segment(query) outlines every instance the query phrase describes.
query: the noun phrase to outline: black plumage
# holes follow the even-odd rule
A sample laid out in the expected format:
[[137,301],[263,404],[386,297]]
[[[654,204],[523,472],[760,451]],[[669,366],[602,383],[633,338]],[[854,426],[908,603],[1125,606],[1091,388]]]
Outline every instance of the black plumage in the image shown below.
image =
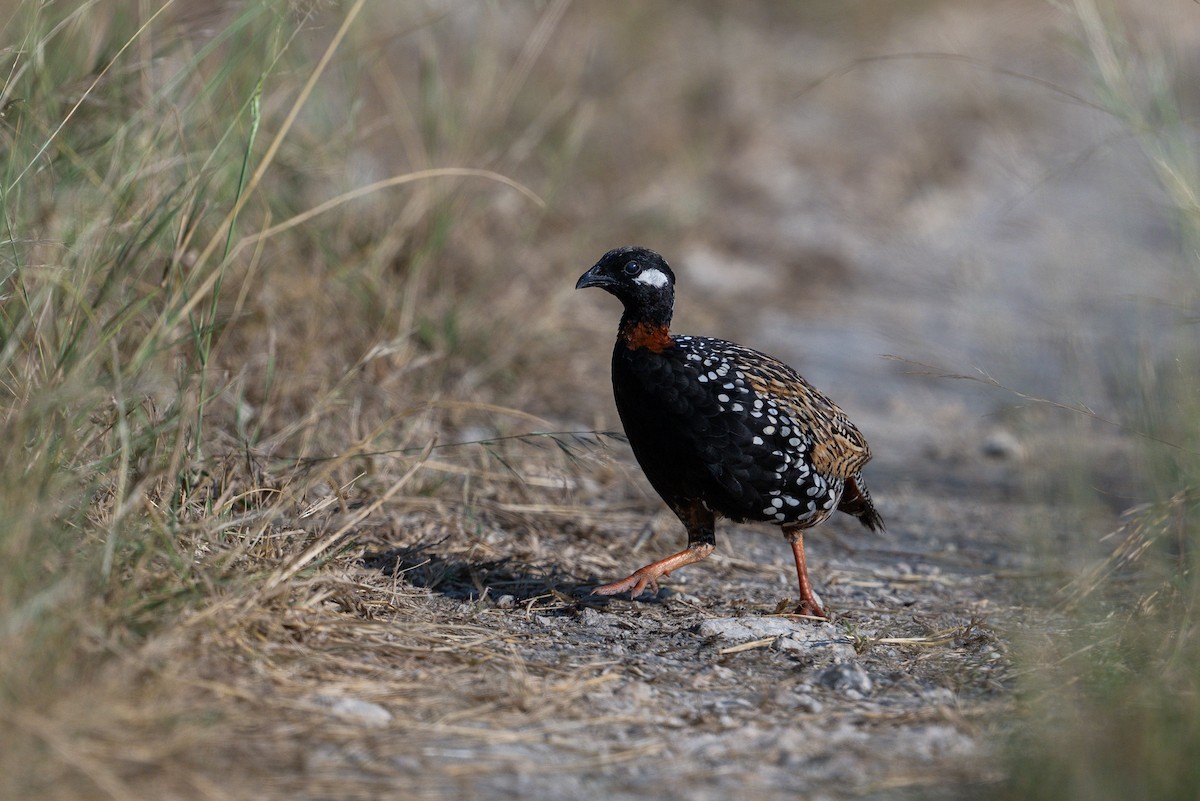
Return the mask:
[[683,522],[688,532],[688,549],[640,569],[624,580],[593,589],[596,594],[640,593],[670,571],[707,557],[715,547],[715,521],[718,516],[738,521],[767,521],[781,525],[792,546],[800,585],[800,613],[825,616],[808,579],[801,532],[824,521],[835,509],[852,515],[873,531],[884,526],[872,503],[860,472],[871,456],[866,440],[840,409],[789,366],[769,356],[733,343],[707,337],[671,335],[669,329],[674,303],[675,275],[662,257],[646,248],[628,247],[611,250],[577,281],[576,288],[599,286],[617,297],[625,305],[611,362],[616,405],[635,456],[653,487]]

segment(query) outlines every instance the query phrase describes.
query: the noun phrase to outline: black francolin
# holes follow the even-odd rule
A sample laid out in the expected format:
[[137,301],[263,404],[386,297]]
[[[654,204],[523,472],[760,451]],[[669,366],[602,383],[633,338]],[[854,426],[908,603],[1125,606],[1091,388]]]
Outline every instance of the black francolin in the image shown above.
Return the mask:
[[677,568],[705,559],[715,549],[715,522],[718,515],[736,521],[765,521],[780,524],[792,546],[799,580],[799,613],[822,617],[826,615],[808,579],[802,532],[823,522],[836,509],[854,516],[872,531],[884,526],[859,473],[871,456],[866,440],[844,413],[789,366],[757,351],[721,339],[670,334],[675,276],[661,255],[641,247],[625,247],[609,251],[577,281],[576,288],[602,287],[625,305],[612,358],[612,378],[616,405],[634,454],[651,484],[687,528],[687,549],[646,566],[622,580],[593,589],[594,594],[613,595],[628,591],[635,597]]

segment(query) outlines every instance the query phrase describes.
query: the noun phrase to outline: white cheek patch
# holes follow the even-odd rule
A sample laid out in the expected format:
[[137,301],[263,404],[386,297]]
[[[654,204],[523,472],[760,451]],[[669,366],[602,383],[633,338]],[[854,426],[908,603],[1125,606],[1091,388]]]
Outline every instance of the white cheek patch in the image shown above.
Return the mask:
[[643,272],[633,279],[635,283],[647,285],[659,288],[666,286],[670,281],[667,277],[660,269],[652,268]]

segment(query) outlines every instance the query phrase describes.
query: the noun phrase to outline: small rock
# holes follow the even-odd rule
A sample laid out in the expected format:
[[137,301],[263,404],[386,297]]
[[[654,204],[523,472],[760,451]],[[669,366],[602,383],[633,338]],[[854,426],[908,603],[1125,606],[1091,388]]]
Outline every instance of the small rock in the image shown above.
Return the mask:
[[778,650],[784,651],[805,652],[815,655],[819,653],[823,661],[842,662],[855,660],[856,656],[854,646],[848,638],[836,635],[832,636],[827,632],[817,631],[807,634],[801,632],[794,632],[787,637],[780,638],[773,646]]
[[458,441],[466,443],[485,442],[498,436],[499,432],[494,428],[487,426],[467,426],[459,430]]
[[759,616],[705,620],[698,628],[698,633],[704,637],[712,637],[727,643],[738,644],[775,637],[776,641],[770,645],[776,651],[802,652],[809,663],[824,664],[853,660],[856,656],[853,643],[841,629],[830,624],[796,620],[777,616]]
[[820,714],[824,709],[824,705],[810,694],[805,693],[796,696],[795,701],[795,707],[799,710],[812,714]]
[[655,689],[645,682],[633,680],[627,683],[617,690],[623,696],[631,700],[640,704],[648,703],[653,700],[656,694]]
[[498,609],[512,609],[515,605],[515,597],[509,593],[501,596],[496,600],[495,604]]
[[818,683],[827,688],[846,694],[856,693],[860,697],[870,694],[873,684],[868,674],[857,662],[849,661],[842,661],[834,664],[824,669],[817,677]]
[[944,687],[934,687],[922,693],[923,699],[930,705],[953,706],[955,703],[955,695],[953,691]]
[[327,708],[334,714],[341,718],[374,727],[380,727],[388,725],[392,719],[392,714],[381,705],[353,697],[325,695],[313,696],[314,703]]
[[981,451],[985,457],[1001,460],[1020,459],[1024,454],[1024,449],[1020,442],[1010,431],[1003,429],[996,429],[987,435],[981,445]]
[[611,625],[611,616],[602,614],[591,608],[584,608],[578,618],[581,624],[588,628],[607,627]]
[[914,727],[905,731],[904,736],[907,749],[918,759],[926,760],[943,759],[949,757],[963,758],[973,754],[979,749],[975,741],[952,726],[943,724],[918,727]]
[[721,665],[712,665],[701,672],[708,674],[711,679],[722,682],[729,682],[735,680],[737,675],[733,670],[728,667]]
[[744,617],[740,618],[723,618],[706,620],[699,625],[698,633],[704,637],[714,637],[736,643],[746,642],[773,636],[787,636],[796,630],[798,624],[783,617]]

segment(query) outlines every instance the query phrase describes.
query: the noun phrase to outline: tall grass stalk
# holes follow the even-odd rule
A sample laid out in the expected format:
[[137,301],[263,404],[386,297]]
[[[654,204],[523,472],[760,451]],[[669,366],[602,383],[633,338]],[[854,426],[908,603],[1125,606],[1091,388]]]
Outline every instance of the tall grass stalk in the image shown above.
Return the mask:
[[[449,336],[420,341],[419,328],[442,315],[476,338],[491,337],[498,308],[470,320],[456,309],[454,262],[429,268],[458,227],[482,216],[463,187],[493,189],[541,203],[531,190],[500,173],[518,159],[472,152],[498,139],[488,131],[542,109],[518,109],[528,68],[566,4],[552,4],[507,85],[504,104],[496,104],[485,81],[475,94],[410,105],[416,121],[484,113],[457,149],[418,140],[412,118],[387,116],[415,157],[345,184],[360,128],[379,131],[379,116],[361,123],[363,85],[338,83],[371,74],[404,106],[405,85],[379,68],[379,44],[361,18],[373,13],[411,16],[410,33],[437,16],[420,7],[376,10],[362,0],[334,9],[270,0],[207,8],[199,21],[179,2],[56,4],[24,0],[3,27],[0,145],[6,150],[0,188],[0,439],[0,676],[0,797],[43,797],[50,786],[66,798],[81,787],[127,798],[120,773],[88,757],[79,728],[120,729],[122,715],[99,711],[123,699],[95,688],[113,664],[147,667],[138,649],[232,598],[270,604],[341,547],[352,522],[328,523],[313,510],[349,510],[343,493],[367,484],[373,499],[346,518],[354,521],[420,486],[440,374],[478,357]],[[426,48],[435,84],[444,53]],[[492,278],[471,276],[483,297]]]
[[[375,232],[366,225],[314,241],[302,223],[365,195],[422,181],[485,177],[533,193],[493,171],[451,165],[398,175],[349,192],[316,185],[304,171],[346,161],[353,121],[335,117],[340,101],[325,84],[366,2],[347,4],[315,50],[310,22],[289,3],[265,0],[214,10],[202,36],[181,28],[182,3],[42,3],[17,3],[4,27],[0,137],[5,156],[0,188],[0,442],[0,704],[0,797],[39,797],[62,771],[121,796],[121,781],[71,750],[72,737],[42,721],[59,704],[75,704],[105,663],[226,588],[275,575],[272,587],[314,563],[333,540],[290,551],[271,532],[311,503],[305,496],[313,486],[345,486],[348,462],[396,427],[396,413],[380,407],[355,434],[329,420],[382,341],[408,333],[371,327],[353,304],[388,306],[409,293],[404,277],[377,276],[373,292],[362,293],[364,277],[329,266],[351,254],[385,263],[398,257],[361,252]],[[299,455],[332,450],[341,456],[303,471],[285,467],[276,475],[266,454],[279,446]],[[411,483],[422,457],[397,455],[401,479],[386,481],[380,504]],[[418,237],[423,212],[399,202],[408,222],[398,235],[414,253],[430,247]],[[314,307],[280,319],[270,300],[300,287]],[[273,380],[282,360],[295,378],[287,387]]]
[[1195,153],[1200,137],[1193,121],[1181,109],[1169,52],[1136,45],[1124,26],[1117,6],[1074,0],[1068,8],[1077,19],[1081,49],[1092,65],[1099,101],[1122,124],[1140,148],[1172,211],[1182,247],[1179,301],[1167,305],[1192,310],[1178,326],[1173,358],[1150,357],[1129,380],[1139,386],[1138,405],[1126,411],[1149,436],[1141,441],[1153,499],[1128,513],[1124,525],[1105,540],[1113,547],[1112,557],[1072,585],[1062,631],[1026,652],[1031,665],[1026,674],[1027,718],[1002,797],[1028,799],[1195,799],[1200,780],[1200,634],[1196,623],[1200,602],[1200,376],[1194,310],[1200,297],[1196,281],[1200,276],[1200,174]]
[[[110,26],[94,24],[104,10],[87,3],[56,19],[57,7],[26,2],[9,25],[25,25],[24,46],[9,53],[6,121],[7,171],[0,205],[8,237],[0,301],[1,373],[0,424],[7,447],[0,465],[0,573],[0,701],[6,705],[38,697],[38,685],[53,686],[67,673],[83,669],[74,640],[99,608],[137,602],[122,592],[132,573],[146,579],[147,561],[174,563],[159,576],[164,586],[192,571],[167,546],[169,519],[179,512],[182,453],[201,436],[196,417],[210,391],[192,380],[189,364],[206,362],[203,340],[182,340],[177,322],[187,309],[212,293],[226,266],[211,260],[183,261],[191,238],[211,225],[202,197],[227,195],[221,151],[243,121],[238,113],[212,117],[205,99],[182,90],[211,68],[210,59],[180,51],[154,55],[182,57],[181,71],[156,88],[128,80],[143,41],[154,51],[170,2],[139,19],[125,8],[112,14]],[[253,7],[215,43],[213,53],[239,37],[257,38],[264,8]]]

